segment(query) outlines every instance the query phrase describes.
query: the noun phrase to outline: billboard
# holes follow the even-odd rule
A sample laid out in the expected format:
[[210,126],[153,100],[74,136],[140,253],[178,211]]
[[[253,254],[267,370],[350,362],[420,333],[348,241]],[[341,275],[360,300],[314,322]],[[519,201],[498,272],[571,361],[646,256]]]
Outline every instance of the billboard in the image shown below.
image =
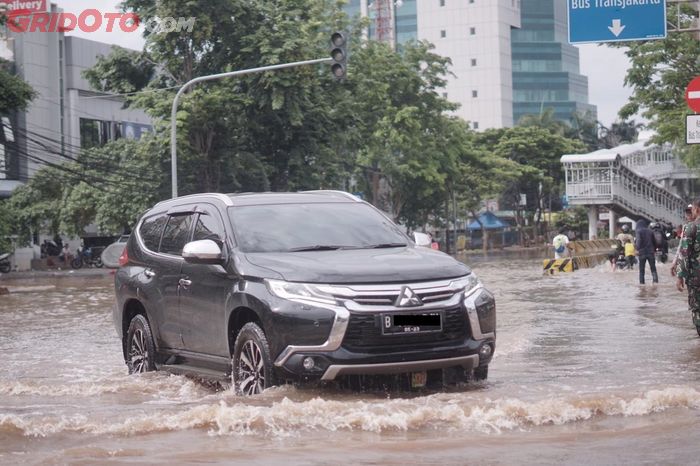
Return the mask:
[[8,16],[18,16],[47,11],[47,0],[0,0],[0,11],[6,11]]

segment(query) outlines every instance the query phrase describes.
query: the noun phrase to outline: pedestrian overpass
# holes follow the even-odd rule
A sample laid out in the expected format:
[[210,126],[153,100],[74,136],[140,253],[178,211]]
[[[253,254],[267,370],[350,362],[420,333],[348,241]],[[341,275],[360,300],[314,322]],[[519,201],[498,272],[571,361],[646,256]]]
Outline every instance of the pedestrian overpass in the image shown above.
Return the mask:
[[677,225],[683,221],[683,210],[688,203],[670,190],[674,180],[698,177],[684,165],[675,153],[671,145],[645,145],[643,141],[584,154],[570,154],[562,156],[561,161],[564,167],[566,178],[566,195],[570,205],[583,205],[588,207],[589,229],[589,238],[595,237],[599,206],[608,207],[610,214],[610,231],[613,238],[618,216],[626,216],[635,220],[645,218],[649,220]]

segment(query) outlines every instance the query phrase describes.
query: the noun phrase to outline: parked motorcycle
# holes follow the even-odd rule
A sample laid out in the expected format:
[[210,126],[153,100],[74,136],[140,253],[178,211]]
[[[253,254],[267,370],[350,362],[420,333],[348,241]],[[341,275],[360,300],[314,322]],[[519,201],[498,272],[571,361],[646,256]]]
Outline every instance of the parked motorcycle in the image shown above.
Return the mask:
[[101,255],[96,253],[94,255],[92,248],[85,247],[83,248],[79,248],[76,255],[71,262],[71,267],[74,269],[79,269],[84,266],[102,268],[103,264],[101,257]]
[[10,254],[9,253],[0,255],[0,273],[9,273],[11,270]]

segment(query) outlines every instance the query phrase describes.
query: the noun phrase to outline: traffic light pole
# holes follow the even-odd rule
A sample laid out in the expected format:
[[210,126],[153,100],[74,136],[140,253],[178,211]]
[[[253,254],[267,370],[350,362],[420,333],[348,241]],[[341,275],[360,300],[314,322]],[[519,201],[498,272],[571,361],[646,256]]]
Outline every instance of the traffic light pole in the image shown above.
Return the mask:
[[171,165],[172,187],[172,198],[178,197],[177,168],[176,126],[176,117],[178,102],[180,97],[187,89],[193,85],[201,82],[262,72],[308,65],[333,62],[333,58],[316,59],[268,66],[204,76],[192,79],[183,85],[177,92],[173,101],[171,115]]

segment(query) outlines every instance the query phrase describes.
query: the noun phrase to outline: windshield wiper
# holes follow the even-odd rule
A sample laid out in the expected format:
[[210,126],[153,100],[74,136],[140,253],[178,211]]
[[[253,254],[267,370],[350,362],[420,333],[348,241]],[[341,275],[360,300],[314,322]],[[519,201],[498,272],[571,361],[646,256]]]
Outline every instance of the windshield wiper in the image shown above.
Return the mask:
[[330,245],[312,245],[314,246],[309,246],[294,248],[287,250],[290,252],[319,251],[326,251],[343,249],[348,248],[344,246]]
[[367,246],[367,248],[372,249],[393,248],[404,247],[408,245],[405,243],[382,243],[384,244],[371,245]]

